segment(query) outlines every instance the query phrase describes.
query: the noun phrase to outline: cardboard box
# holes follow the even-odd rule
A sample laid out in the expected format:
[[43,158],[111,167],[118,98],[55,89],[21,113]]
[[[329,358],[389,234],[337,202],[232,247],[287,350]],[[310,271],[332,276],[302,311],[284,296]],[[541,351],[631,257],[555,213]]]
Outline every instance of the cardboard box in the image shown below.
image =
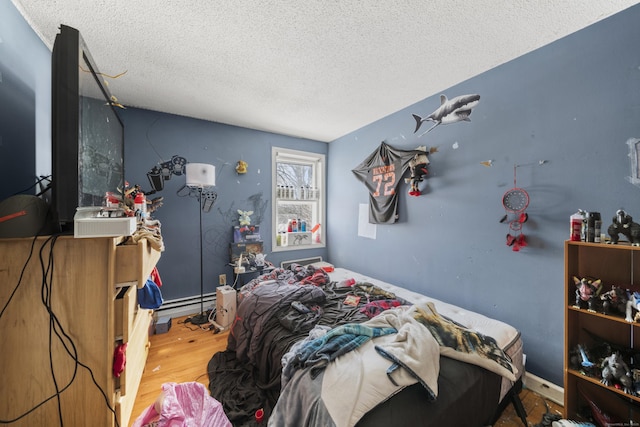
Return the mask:
[[260,225],[251,225],[247,226],[233,226],[233,243],[252,242],[259,241],[261,240],[260,231]]
[[256,254],[263,253],[263,241],[256,241],[252,242],[230,243],[230,257],[231,263],[236,264],[241,254],[245,260],[250,253]]
[[155,325],[155,333],[157,334],[161,334],[166,333],[170,330],[172,323],[172,319],[169,317],[162,317],[157,320],[157,321]]

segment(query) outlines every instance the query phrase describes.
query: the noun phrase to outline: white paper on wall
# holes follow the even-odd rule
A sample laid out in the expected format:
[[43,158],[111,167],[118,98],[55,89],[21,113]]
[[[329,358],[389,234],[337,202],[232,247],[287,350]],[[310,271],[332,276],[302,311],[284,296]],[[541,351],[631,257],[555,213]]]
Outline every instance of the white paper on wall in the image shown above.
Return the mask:
[[358,229],[358,236],[372,239],[376,239],[377,225],[369,222],[369,208],[368,204],[359,204]]

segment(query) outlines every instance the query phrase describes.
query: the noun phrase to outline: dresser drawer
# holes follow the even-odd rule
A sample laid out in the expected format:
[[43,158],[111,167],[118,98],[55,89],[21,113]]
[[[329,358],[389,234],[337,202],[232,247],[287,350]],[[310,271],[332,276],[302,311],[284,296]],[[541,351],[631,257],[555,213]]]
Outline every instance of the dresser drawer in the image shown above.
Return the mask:
[[136,286],[129,286],[121,289],[115,300],[115,334],[116,340],[120,340],[124,343],[129,342],[129,337],[132,332],[136,316],[139,310],[137,302],[137,290]]
[[124,244],[116,246],[115,283],[119,284],[135,282],[139,288],[143,287],[161,255],[161,253],[150,246],[146,240],[142,239],[137,244],[133,245]]
[[[118,418],[123,426],[129,425],[129,421],[145,365],[150,345],[149,340],[149,330],[152,320],[152,310],[138,309],[137,313],[134,319],[133,324],[128,337],[126,352],[126,363],[124,369],[120,377],[120,387],[116,403],[116,410]],[[137,289],[133,285],[131,289]]]

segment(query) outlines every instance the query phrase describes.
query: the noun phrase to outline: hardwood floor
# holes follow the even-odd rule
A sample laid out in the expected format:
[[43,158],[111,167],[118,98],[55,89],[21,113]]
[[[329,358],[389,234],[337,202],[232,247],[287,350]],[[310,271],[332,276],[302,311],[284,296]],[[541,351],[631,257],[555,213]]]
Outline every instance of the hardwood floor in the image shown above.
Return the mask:
[[[131,417],[132,422],[150,405],[154,403],[160,392],[162,384],[166,382],[183,382],[196,381],[208,386],[207,364],[213,354],[226,348],[227,338],[228,333],[214,334],[210,331],[206,331],[195,325],[184,323],[185,318],[172,319],[172,326],[168,333],[157,335],[153,335],[150,340],[151,344],[149,354]],[[522,390],[520,397],[528,415],[527,419],[530,426],[538,425],[546,411],[545,400],[541,396],[526,389]],[[516,414],[513,405],[509,405],[494,427],[522,427],[523,423]],[[562,407],[547,400],[551,412],[561,415]]]

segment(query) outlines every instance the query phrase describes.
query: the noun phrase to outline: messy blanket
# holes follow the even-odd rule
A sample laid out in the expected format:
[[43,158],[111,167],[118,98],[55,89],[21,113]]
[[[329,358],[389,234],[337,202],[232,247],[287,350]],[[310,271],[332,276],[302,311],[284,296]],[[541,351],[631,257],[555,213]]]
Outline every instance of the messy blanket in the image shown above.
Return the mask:
[[[229,334],[227,350],[214,354],[208,365],[210,392],[223,406],[233,426],[256,426],[255,412],[261,408],[272,425],[352,425],[371,408],[411,384],[422,384],[427,400],[437,398],[439,358],[441,354],[471,363],[476,363],[501,375],[515,379],[515,372],[508,359],[491,338],[470,331],[439,315],[432,305],[414,306],[390,293],[369,283],[359,283],[345,288],[331,281],[323,270],[294,264],[288,269],[277,269],[248,283],[240,291],[236,319]],[[313,406],[324,409],[292,419],[286,419],[301,411],[310,411]],[[322,331],[314,340],[309,333]]]

